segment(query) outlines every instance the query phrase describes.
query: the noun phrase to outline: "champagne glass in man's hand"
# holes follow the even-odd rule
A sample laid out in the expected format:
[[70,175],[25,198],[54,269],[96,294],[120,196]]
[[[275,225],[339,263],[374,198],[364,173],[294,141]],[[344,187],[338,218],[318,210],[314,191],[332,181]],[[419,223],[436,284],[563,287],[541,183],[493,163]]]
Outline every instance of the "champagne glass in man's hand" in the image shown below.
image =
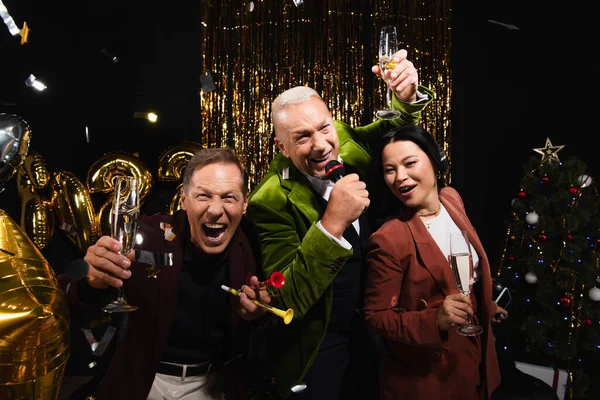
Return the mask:
[[379,51],[379,63],[381,70],[381,74],[388,85],[386,94],[387,108],[382,110],[377,111],[376,116],[380,119],[384,119],[388,120],[397,118],[401,115],[399,111],[391,109],[391,90],[389,86],[389,79],[385,79],[390,75],[385,70],[392,70],[396,67],[396,63],[393,60],[393,56],[398,50],[398,41],[396,29],[394,26],[384,26],[381,30],[380,34]]
[[[118,176],[115,181],[115,187],[110,217],[110,223],[111,237],[119,241],[122,245],[121,254],[127,256],[133,250],[137,229],[137,223],[139,215],[139,180],[131,176]],[[128,312],[137,310],[138,307],[130,304],[125,300],[122,287],[119,287],[117,299],[103,308],[104,312]]]
[[[450,233],[450,262],[454,279],[458,288],[463,295],[469,296],[472,288],[474,273],[473,259],[471,252],[471,247],[467,232],[462,232]],[[483,330],[480,326],[475,325],[471,322],[471,318],[467,315],[466,322],[457,328],[458,333],[464,336],[475,336],[481,334]]]

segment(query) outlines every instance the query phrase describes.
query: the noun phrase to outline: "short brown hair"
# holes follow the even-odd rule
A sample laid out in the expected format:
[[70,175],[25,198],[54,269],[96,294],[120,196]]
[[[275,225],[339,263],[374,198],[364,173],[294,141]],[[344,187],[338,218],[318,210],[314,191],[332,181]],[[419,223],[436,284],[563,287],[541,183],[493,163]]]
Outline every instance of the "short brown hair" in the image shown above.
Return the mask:
[[243,194],[247,196],[248,190],[248,176],[238,157],[233,149],[228,147],[222,147],[220,148],[207,148],[199,150],[190,160],[186,166],[183,176],[183,187],[186,194],[193,173],[198,169],[213,163],[235,164],[241,172],[243,183],[241,189]]

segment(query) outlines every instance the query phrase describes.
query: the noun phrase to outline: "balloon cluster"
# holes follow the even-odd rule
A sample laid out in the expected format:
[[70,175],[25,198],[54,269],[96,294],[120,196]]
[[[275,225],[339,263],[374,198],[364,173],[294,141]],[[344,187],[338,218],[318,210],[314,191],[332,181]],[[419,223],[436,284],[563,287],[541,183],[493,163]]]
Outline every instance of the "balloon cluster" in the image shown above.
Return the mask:
[[18,193],[21,199],[21,215],[20,226],[33,241],[37,247],[41,250],[47,247],[51,241],[54,233],[55,223],[55,218],[52,203],[48,196],[48,190],[52,177],[47,168],[44,158],[38,154],[31,154],[26,156],[25,161],[17,168],[17,183]]
[[[120,152],[107,153],[91,165],[87,172],[87,178],[84,183],[70,171],[50,172],[42,155],[38,154],[27,155],[30,137],[30,128],[20,117],[10,114],[0,114],[0,188],[17,172],[17,185],[22,204],[21,215],[21,227],[40,250],[46,248],[52,240],[55,228],[57,225],[66,235],[83,253],[101,236],[109,233],[109,214],[112,199],[109,194],[113,192],[115,178],[120,175],[127,175],[137,177],[141,183],[140,200],[141,205],[153,187],[153,177],[147,164],[135,154]],[[167,182],[180,182],[185,168],[190,159],[203,146],[194,142],[185,142],[168,148],[159,156],[158,179]],[[182,184],[180,184],[171,198],[168,210],[172,213],[180,209],[180,193]],[[104,199],[96,199],[100,195],[104,195]],[[98,208],[93,205],[102,203]]]

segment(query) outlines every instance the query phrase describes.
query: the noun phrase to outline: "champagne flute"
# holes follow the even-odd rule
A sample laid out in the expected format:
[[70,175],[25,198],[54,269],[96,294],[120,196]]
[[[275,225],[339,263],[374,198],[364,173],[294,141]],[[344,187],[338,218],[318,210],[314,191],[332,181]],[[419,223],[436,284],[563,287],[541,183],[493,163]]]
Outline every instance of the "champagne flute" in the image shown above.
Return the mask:
[[[115,181],[115,187],[110,216],[110,223],[111,237],[118,240],[123,245],[120,254],[127,256],[133,250],[137,229],[137,222],[139,215],[139,179],[131,176],[118,176]],[[128,312],[137,310],[139,307],[129,304],[124,297],[122,287],[119,287],[117,299],[103,308],[103,311],[110,313],[115,312]]]
[[[450,234],[450,262],[454,279],[458,288],[462,294],[469,296],[471,291],[474,277],[474,269],[473,260],[471,252],[471,247],[467,232],[462,231],[460,232],[454,232]],[[480,334],[484,331],[481,327],[472,323],[471,318],[467,315],[466,322],[457,328],[457,332],[464,336],[475,336]]]
[[387,108],[376,112],[377,118],[382,119],[389,120],[397,118],[400,116],[400,112],[396,110],[391,109],[391,91],[389,85],[389,80],[385,79],[388,74],[385,70],[391,70],[395,68],[397,64],[392,60],[393,56],[398,50],[398,41],[396,27],[389,25],[382,28],[380,33],[379,52],[378,58],[380,67],[382,71],[382,75],[387,84],[387,91],[386,96]]

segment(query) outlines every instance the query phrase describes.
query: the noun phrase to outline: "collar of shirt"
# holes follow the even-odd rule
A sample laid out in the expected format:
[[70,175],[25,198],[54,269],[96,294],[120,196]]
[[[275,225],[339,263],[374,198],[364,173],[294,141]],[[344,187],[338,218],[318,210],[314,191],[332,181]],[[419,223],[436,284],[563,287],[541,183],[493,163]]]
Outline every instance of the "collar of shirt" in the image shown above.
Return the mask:
[[[300,171],[307,179],[314,190],[326,200],[328,201],[331,191],[333,188],[334,184],[331,180],[327,179],[322,179],[311,176],[307,174],[303,171]],[[338,161],[343,164],[343,160],[338,155]]]

